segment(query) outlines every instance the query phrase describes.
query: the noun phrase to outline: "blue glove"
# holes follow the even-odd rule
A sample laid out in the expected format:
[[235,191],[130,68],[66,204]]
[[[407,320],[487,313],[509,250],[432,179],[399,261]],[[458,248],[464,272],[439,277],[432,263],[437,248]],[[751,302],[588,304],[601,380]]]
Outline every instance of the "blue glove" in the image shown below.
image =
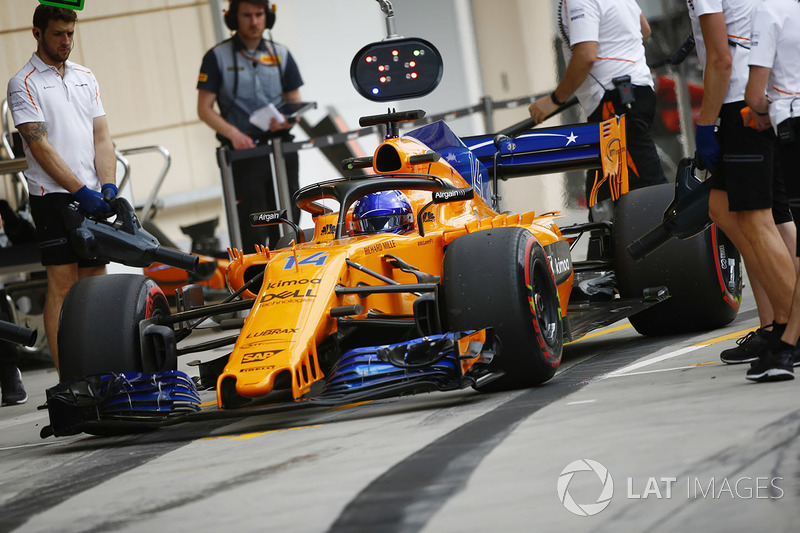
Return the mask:
[[90,189],[84,185],[83,187],[73,193],[73,195],[79,202],[81,206],[89,215],[96,216],[101,216],[111,212],[108,204],[101,193]]
[[709,170],[713,168],[719,160],[721,156],[721,150],[716,137],[716,127],[714,124],[708,125],[697,124],[696,131],[696,147],[698,155],[701,161]]
[[105,200],[110,203],[115,200],[118,193],[118,189],[116,185],[111,183],[107,183],[102,185],[101,192]]

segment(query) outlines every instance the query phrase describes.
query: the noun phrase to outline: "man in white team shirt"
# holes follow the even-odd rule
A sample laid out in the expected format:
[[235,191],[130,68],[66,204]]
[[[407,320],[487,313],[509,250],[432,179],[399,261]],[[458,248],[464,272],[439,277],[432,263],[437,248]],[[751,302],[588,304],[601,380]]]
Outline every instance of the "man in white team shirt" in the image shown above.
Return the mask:
[[709,203],[709,213],[712,219],[732,240],[742,255],[751,283],[763,285],[771,308],[773,323],[761,328],[738,349],[725,350],[721,355],[722,361],[729,364],[752,362],[772,337],[781,337],[788,318],[795,275],[793,259],[777,228],[773,215],[773,177],[774,135],[745,126],[741,111],[745,107],[744,92],[749,70],[748,66],[752,17],[761,0],[686,0],[699,59],[704,69],[704,94],[696,129],[696,144],[698,157],[712,172],[712,187]]
[[[778,136],[777,148],[795,223],[800,222],[800,39],[800,2],[796,0],[764,0],[758,7],[752,22],[751,54],[749,59],[750,73],[745,95],[756,130],[773,130]],[[800,283],[795,283],[794,297],[787,327],[781,338],[774,338],[747,372],[747,378],[756,381],[771,381],[793,379],[793,366],[800,364],[796,347],[800,333]]]
[[[667,182],[650,131],[655,112],[656,101],[651,73],[646,63],[643,41],[647,39],[651,32],[649,25],[635,0],[560,0],[558,24],[565,55],[568,61],[566,70],[556,89],[550,95],[537,99],[529,108],[530,116],[539,124],[575,93],[591,123],[606,120],[616,115],[626,114],[626,133],[630,187],[634,189]],[[613,80],[629,75],[634,102],[624,105]],[[587,177],[587,201],[598,184],[598,173],[590,172]],[[604,188],[596,198],[600,201],[610,198],[610,192]]]
[[43,316],[46,333],[54,362],[58,368],[57,331],[61,307],[67,292],[78,279],[105,273],[105,262],[80,260],[70,246],[62,215],[67,206],[76,199],[90,215],[102,215],[111,211],[104,195],[109,199],[115,198],[118,191],[115,182],[116,163],[113,145],[99,94],[98,84],[90,70],[69,60],[77,16],[74,10],[41,5],[34,12],[32,33],[37,42],[37,50],[22,70],[9,81],[7,98],[15,125],[23,138],[28,168],[25,174],[28,183],[31,211],[36,227],[42,263],[47,273],[47,293]]

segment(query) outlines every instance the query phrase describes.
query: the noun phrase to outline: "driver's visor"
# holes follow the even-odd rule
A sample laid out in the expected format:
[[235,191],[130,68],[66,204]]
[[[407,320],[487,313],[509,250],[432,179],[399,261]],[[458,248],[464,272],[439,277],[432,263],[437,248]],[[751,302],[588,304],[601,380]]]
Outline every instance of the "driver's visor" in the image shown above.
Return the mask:
[[386,215],[382,215],[362,218],[353,222],[354,229],[359,233],[378,233],[391,231],[399,227],[408,225],[413,223],[413,213],[403,213],[405,214]]

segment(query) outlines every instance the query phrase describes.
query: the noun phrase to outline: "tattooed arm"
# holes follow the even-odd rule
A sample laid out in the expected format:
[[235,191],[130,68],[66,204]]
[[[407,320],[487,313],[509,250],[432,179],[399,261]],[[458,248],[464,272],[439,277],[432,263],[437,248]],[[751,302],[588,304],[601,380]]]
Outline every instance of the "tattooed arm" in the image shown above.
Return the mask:
[[72,194],[84,185],[70,169],[48,141],[46,122],[31,122],[17,125],[17,129],[25,140],[32,155],[50,177]]

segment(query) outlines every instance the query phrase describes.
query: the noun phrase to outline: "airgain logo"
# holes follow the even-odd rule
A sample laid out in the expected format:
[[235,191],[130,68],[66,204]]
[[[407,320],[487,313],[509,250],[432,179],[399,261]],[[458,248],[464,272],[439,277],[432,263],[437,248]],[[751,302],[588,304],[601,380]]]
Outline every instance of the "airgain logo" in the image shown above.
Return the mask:
[[[566,509],[579,516],[593,516],[604,510],[610,503],[614,490],[612,477],[606,468],[598,462],[588,459],[581,459],[568,464],[560,474],[557,485],[557,490],[559,499]],[[574,475],[579,472],[594,472],[600,482],[599,495],[595,503],[578,504],[570,494],[569,487]]]

